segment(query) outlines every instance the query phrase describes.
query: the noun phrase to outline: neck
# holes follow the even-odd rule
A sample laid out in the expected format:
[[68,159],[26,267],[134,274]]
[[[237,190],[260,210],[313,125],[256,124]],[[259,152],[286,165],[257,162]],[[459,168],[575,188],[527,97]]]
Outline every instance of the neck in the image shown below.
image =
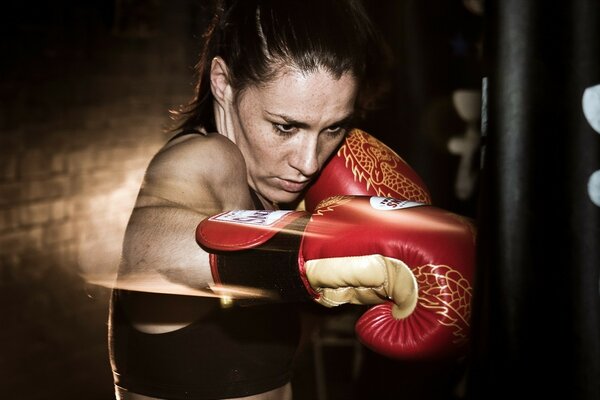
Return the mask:
[[276,204],[271,202],[267,199],[254,190],[255,189],[250,188],[250,191],[252,199],[254,204],[257,209],[272,210],[276,210],[280,208]]
[[215,122],[217,132],[225,136],[233,142],[236,143],[235,138],[233,134],[233,130],[227,118],[227,114],[223,108],[216,102],[214,102],[213,107],[214,108]]

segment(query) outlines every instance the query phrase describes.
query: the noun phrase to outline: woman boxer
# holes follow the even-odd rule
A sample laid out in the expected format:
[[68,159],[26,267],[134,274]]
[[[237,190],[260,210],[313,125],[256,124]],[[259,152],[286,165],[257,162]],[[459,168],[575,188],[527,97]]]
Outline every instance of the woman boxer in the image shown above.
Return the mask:
[[[124,282],[133,275],[158,274],[171,284],[204,291],[213,284],[208,255],[195,243],[194,230],[201,219],[222,211],[234,209],[272,209],[292,207],[345,135],[352,121],[366,109],[378,87],[374,79],[381,75],[376,71],[383,59],[373,26],[358,0],[239,0],[220,3],[205,36],[205,45],[196,71],[199,77],[193,102],[182,113],[178,132],[154,157],[148,168],[126,231],[119,280]],[[290,374],[300,332],[297,309],[289,303],[223,308],[219,299],[145,293],[115,288],[111,305],[110,328],[110,353],[118,399],[291,399]]]

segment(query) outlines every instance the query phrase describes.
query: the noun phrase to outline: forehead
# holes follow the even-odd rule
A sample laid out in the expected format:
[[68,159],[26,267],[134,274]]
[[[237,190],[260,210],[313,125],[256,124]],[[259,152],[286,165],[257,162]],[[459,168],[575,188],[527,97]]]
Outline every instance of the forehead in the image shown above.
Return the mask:
[[300,121],[308,122],[312,121],[317,122],[324,119],[333,119],[346,116],[353,111],[358,88],[357,80],[352,73],[344,73],[339,78],[324,70],[318,69],[314,71],[306,72],[291,68],[284,68],[274,78],[267,82],[258,86],[250,86],[245,92],[267,112],[289,116]]

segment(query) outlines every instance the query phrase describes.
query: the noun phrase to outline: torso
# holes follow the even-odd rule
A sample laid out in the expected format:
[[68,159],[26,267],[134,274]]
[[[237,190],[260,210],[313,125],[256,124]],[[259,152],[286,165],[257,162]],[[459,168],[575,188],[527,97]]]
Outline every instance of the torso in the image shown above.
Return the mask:
[[[115,290],[111,306],[110,339],[111,360],[117,384],[133,392],[153,398],[187,398],[192,399],[215,398],[234,398],[256,393],[267,392],[284,386],[289,381],[292,361],[298,343],[300,330],[298,313],[294,306],[283,304],[267,304],[258,306],[223,308],[219,299],[134,292]],[[237,180],[233,186],[217,187],[230,184],[228,176],[223,176],[224,182],[217,181],[209,191],[201,187],[189,189],[187,207],[194,207],[207,215],[221,210],[239,208],[264,208],[264,204],[248,187],[244,180]],[[199,132],[190,132],[173,138],[158,155],[168,162],[170,156],[192,171],[198,167],[188,153],[209,141],[221,141],[229,139]],[[138,206],[169,196],[173,189],[162,185],[149,184],[141,190]],[[204,160],[209,171],[219,159]],[[185,180],[195,181],[193,171]],[[151,173],[147,182],[154,182]],[[159,178],[156,182],[169,182]]]

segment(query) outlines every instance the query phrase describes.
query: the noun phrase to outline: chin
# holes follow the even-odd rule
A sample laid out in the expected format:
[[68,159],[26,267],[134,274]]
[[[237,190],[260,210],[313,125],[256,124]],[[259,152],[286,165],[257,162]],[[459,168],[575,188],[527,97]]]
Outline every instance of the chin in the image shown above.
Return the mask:
[[277,204],[282,208],[295,208],[295,205],[300,202],[302,193],[277,192],[272,198],[272,201]]

